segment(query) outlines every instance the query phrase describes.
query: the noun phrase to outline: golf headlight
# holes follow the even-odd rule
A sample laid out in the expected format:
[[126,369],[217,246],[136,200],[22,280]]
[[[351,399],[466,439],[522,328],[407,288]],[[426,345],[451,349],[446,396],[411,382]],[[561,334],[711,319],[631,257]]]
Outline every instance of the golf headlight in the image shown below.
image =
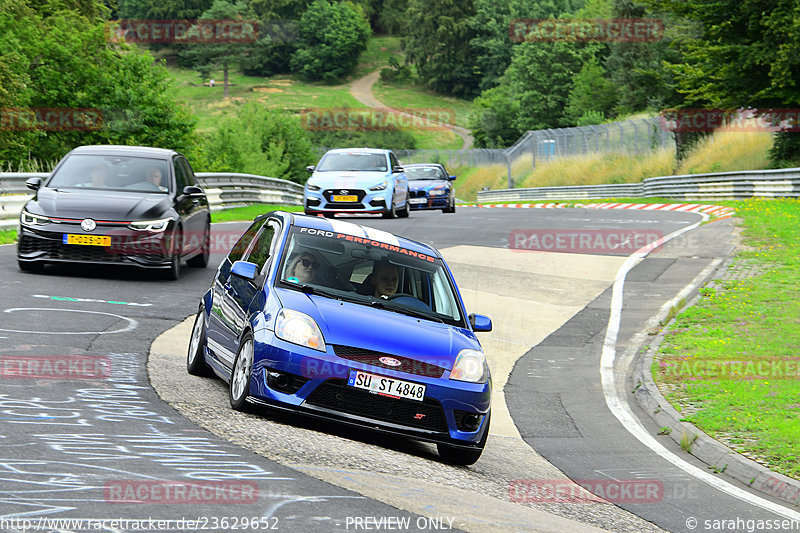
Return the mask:
[[484,353],[478,350],[464,349],[458,355],[450,375],[450,379],[475,383],[481,383],[486,382],[488,375],[488,367]]
[[432,189],[428,191],[428,195],[431,196],[441,196],[446,194],[446,190],[444,189]]
[[325,352],[325,342],[317,324],[311,317],[303,313],[289,309],[284,308],[279,311],[277,316],[275,328],[275,333],[277,337],[291,343],[307,347]]
[[384,181],[379,184],[370,188],[369,190],[372,191],[380,191],[386,189],[387,185],[387,181]]
[[138,231],[142,231],[161,232],[165,231],[171,219],[169,217],[164,219],[157,220],[139,221],[131,222],[129,226],[130,228]]
[[21,224],[27,226],[39,226],[48,224],[51,220],[47,217],[39,215],[35,215],[25,210],[22,210],[20,217]]

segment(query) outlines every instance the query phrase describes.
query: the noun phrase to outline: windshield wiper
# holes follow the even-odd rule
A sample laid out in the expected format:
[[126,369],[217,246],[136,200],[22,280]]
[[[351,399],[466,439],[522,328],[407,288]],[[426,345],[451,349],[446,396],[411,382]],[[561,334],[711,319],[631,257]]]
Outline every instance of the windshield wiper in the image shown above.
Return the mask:
[[283,281],[287,286],[295,290],[308,294],[324,296],[333,299],[365,304],[364,299],[356,298],[326,290],[326,289],[306,284],[297,284]]
[[387,310],[414,317],[419,318],[437,321],[444,324],[444,320],[432,315],[406,307],[400,307],[392,305],[386,305],[387,302],[376,300],[370,303],[371,306],[381,309]]

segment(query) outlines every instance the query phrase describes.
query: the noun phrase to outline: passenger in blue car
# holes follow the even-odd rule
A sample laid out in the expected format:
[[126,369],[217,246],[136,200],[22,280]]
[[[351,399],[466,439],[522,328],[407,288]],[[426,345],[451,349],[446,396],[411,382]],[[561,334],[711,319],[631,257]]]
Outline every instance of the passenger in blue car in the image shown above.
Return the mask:
[[290,261],[290,267],[286,278],[291,281],[292,277],[296,278],[298,282],[304,284],[313,282],[319,270],[319,261],[309,252],[302,252]]
[[383,297],[388,297],[394,295],[397,290],[399,281],[399,275],[397,266],[387,261],[381,261],[373,266],[372,281],[375,287],[374,296],[378,298]]

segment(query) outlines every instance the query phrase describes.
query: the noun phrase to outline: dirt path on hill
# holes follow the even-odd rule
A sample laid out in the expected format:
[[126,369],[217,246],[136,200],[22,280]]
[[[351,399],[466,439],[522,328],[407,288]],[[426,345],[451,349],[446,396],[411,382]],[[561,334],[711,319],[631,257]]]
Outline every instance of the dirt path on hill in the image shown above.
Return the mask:
[[[358,101],[371,108],[390,109],[404,116],[408,116],[408,114],[395,109],[391,108],[377,99],[372,92],[372,87],[378,80],[380,76],[380,70],[376,70],[359,79],[355,80],[351,85],[350,92]],[[472,148],[473,140],[469,130],[455,125],[440,123],[462,138],[462,149],[468,149]]]

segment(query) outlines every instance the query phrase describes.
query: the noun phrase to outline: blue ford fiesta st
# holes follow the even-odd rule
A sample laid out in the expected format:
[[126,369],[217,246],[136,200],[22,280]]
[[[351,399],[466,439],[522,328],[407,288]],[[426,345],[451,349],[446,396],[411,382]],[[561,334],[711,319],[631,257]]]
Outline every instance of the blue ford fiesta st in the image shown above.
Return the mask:
[[467,314],[452,275],[440,252],[429,246],[382,231],[342,221],[276,211],[258,216],[219,267],[212,287],[204,294],[194,323],[187,358],[187,372],[196,375],[216,374],[230,384],[230,405],[240,411],[252,402],[356,426],[436,443],[441,459],[454,464],[471,465],[480,457],[488,436],[492,384],[485,356],[474,332],[492,330],[491,319],[478,314]]

